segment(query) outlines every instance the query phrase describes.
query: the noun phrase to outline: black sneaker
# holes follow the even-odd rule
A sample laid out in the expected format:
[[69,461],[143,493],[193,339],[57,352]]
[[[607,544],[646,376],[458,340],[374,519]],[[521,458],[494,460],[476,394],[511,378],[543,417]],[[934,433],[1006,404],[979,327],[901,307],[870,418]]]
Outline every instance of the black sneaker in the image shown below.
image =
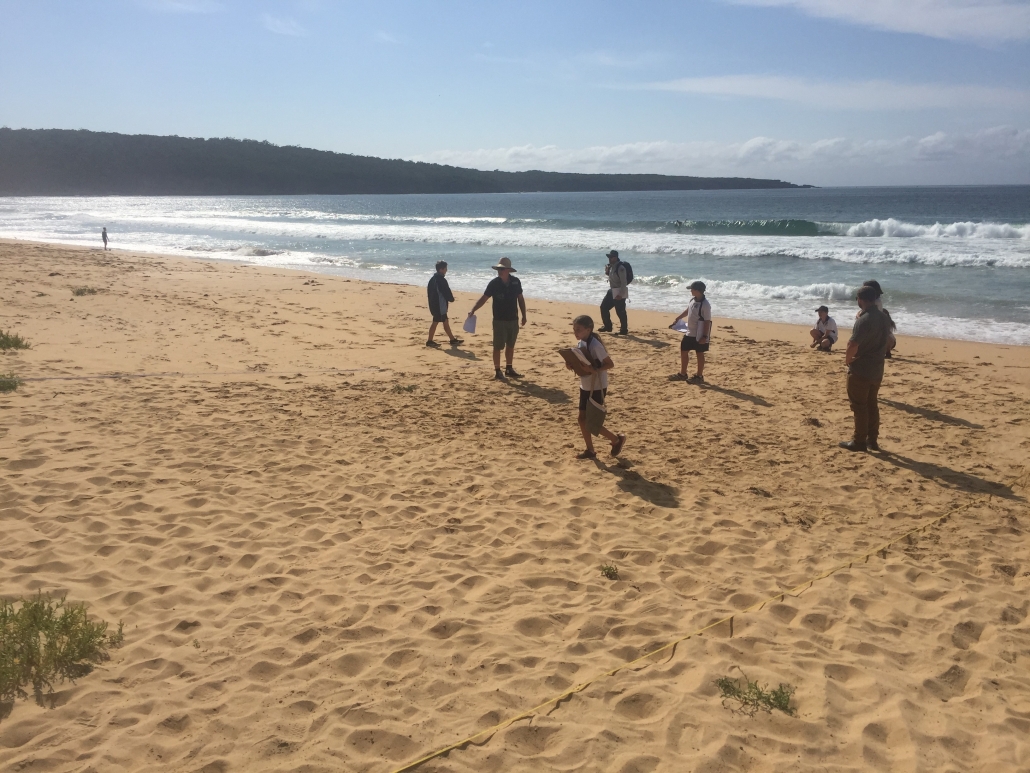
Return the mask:
[[839,447],[852,452],[865,452],[867,448],[866,444],[857,442],[853,440],[849,441],[843,441],[839,443]]
[[614,329],[611,327],[601,327],[597,329],[597,332],[611,333]]
[[872,451],[876,452],[880,452],[881,450],[880,446],[878,445],[878,441],[874,439],[869,439],[867,442],[867,448]]
[[504,372],[505,376],[512,378],[522,378],[522,374],[518,373],[512,366],[507,366]]
[[619,336],[628,336],[629,332],[626,330],[621,330],[613,334]]
[[435,341],[426,341],[426,346],[432,348],[440,348],[440,344]]
[[508,380],[507,379],[503,372],[499,369],[496,369],[494,378],[497,380],[504,381]]
[[691,376],[687,380],[691,383],[705,383],[704,375],[696,374]]

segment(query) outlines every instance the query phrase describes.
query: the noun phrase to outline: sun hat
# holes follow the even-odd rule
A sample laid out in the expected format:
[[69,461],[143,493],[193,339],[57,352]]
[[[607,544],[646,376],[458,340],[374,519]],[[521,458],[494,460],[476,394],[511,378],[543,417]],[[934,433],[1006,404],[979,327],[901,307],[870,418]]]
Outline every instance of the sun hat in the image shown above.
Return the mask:
[[610,259],[610,258],[614,258],[618,259],[619,255],[618,251],[613,249],[605,255]]
[[705,283],[699,280],[696,280],[690,284],[689,287],[690,290],[697,290],[704,293],[706,289]]
[[822,305],[814,310],[817,312],[829,312],[829,308],[825,305]]
[[512,267],[511,260],[506,257],[502,257],[497,264],[492,267],[495,270],[507,269],[514,273],[518,271]]

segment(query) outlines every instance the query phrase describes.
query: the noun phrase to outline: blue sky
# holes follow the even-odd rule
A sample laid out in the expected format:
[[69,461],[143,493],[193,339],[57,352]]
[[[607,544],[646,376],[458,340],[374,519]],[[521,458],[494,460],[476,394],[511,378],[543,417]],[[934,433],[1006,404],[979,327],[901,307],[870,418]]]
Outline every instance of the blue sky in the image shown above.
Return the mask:
[[694,2],[332,2],[328,0],[118,0],[98,1],[0,0],[0,125],[35,128],[52,127],[191,136],[230,136],[379,156],[411,158],[487,168],[767,176],[825,185],[972,183],[1030,183],[1030,3],[1025,0],[698,0]]

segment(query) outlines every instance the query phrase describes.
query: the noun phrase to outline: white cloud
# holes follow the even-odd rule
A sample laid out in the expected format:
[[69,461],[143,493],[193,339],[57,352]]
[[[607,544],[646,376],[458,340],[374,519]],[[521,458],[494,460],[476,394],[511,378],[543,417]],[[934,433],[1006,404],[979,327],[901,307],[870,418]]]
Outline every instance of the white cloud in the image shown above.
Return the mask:
[[917,34],[936,38],[972,40],[984,42],[995,42],[1030,39],[1030,5],[1024,0],[725,0],[739,5],[789,7],[813,16],[838,20],[889,31]]
[[391,34],[384,31],[378,31],[375,36],[375,40],[378,42],[387,44],[396,45],[400,42],[396,37]]
[[269,31],[276,34],[291,36],[303,36],[307,35],[307,30],[296,21],[290,17],[280,18],[266,13],[261,16],[262,25]]
[[869,184],[912,181],[989,182],[1030,182],[1030,130],[1003,126],[965,135],[951,135],[940,132],[923,137],[907,137],[890,140],[864,140],[840,137],[806,142],[759,137],[741,142],[696,141],[683,143],[663,142],[641,142],[576,149],[533,145],[465,151],[445,150],[418,156],[415,160],[485,169],[499,169],[509,171],[541,170],[594,173],[653,173],[710,176],[750,176],[777,177],[819,184]]
[[222,9],[222,5],[212,0],[145,0],[144,5],[156,11],[171,13],[189,13],[196,14],[213,13]]
[[904,83],[880,80],[858,81],[824,81],[777,75],[744,74],[686,78],[640,85],[639,88],[718,96],[756,98],[789,101],[823,108],[865,110],[906,110],[936,108],[1030,107],[1030,91],[992,86]]

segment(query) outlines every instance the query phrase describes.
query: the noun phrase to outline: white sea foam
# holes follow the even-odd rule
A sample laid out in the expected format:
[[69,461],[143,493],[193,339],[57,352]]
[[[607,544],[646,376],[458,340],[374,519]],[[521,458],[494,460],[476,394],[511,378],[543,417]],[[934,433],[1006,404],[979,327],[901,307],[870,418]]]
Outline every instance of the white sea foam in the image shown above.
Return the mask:
[[835,229],[847,236],[854,237],[925,238],[985,239],[1030,239],[1030,225],[1016,225],[1004,223],[964,221],[945,224],[921,225],[889,218],[884,220],[874,219],[855,224],[835,224]]

